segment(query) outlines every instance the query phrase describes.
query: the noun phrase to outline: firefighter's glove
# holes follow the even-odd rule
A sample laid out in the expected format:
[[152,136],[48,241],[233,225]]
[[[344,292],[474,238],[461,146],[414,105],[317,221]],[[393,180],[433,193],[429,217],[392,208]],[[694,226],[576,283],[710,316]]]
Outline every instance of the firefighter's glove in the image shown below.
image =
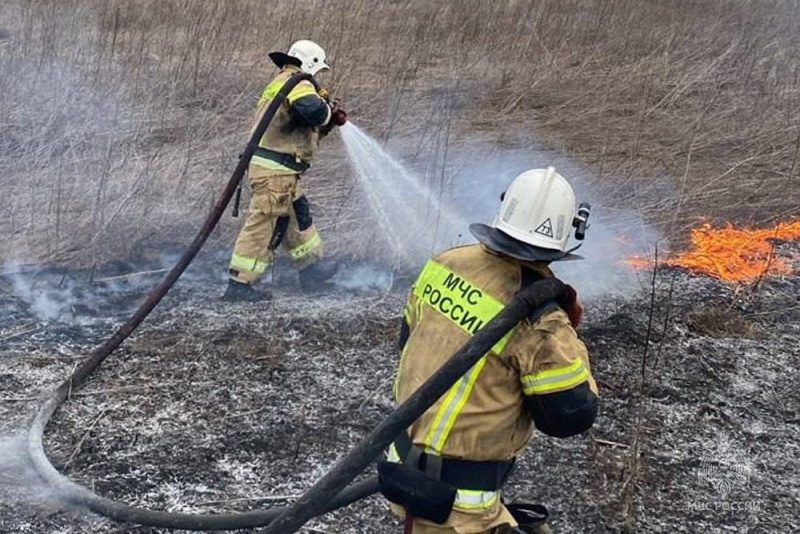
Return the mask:
[[348,116],[346,111],[343,106],[339,100],[333,100],[331,107],[331,122],[337,126],[343,126],[347,122]]
[[558,302],[560,306],[567,314],[573,328],[577,329],[581,321],[584,312],[584,308],[578,297],[576,290],[570,285],[564,285],[565,291],[564,295],[560,301]]
[[525,306],[528,307],[529,313],[551,302],[561,302],[565,295],[565,285],[559,280],[553,277],[549,277],[537,281],[528,285],[519,291],[515,296],[515,300],[522,300]]

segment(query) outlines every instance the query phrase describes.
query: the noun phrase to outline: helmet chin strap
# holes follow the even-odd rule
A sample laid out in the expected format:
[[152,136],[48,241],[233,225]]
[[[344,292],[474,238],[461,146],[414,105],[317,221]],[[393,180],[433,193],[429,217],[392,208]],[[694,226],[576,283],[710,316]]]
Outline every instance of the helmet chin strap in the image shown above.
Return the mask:
[[559,259],[565,257],[579,249],[582,245],[582,243],[578,244],[572,248],[565,251],[563,253],[559,258]]

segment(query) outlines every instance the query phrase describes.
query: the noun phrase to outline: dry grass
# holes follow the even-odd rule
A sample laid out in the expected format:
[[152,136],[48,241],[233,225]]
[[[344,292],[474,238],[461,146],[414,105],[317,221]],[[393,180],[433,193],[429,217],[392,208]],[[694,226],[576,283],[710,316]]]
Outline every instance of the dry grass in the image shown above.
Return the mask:
[[[254,0],[8,0],[0,8],[0,261],[99,263],[128,254],[138,242],[181,241],[194,232],[230,171],[247,131],[257,93],[273,71],[265,52],[285,47],[294,39],[307,36],[327,46],[336,68],[326,83],[347,103],[354,121],[378,137],[413,139],[419,161],[442,160],[437,180],[446,180],[447,146],[478,135],[504,145],[526,137],[576,157],[620,206],[637,210],[676,240],[702,216],[762,224],[799,215],[800,87],[798,63],[800,7],[796,1],[540,1],[398,0],[376,3],[365,0],[258,2]],[[360,210],[353,208],[353,188],[338,140],[328,142],[310,179],[322,226],[335,249],[362,235]],[[227,248],[239,223],[226,218],[217,239]]]

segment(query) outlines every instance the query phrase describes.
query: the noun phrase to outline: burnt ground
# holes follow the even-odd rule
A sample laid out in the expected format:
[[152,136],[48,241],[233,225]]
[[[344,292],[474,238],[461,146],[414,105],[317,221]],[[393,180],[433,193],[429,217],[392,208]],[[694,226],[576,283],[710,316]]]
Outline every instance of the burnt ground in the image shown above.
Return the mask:
[[[389,292],[336,293],[312,297],[300,295],[288,269],[275,275],[286,283],[270,304],[229,304],[217,300],[225,282],[216,274],[224,260],[202,256],[153,314],[59,411],[49,427],[45,445],[53,462],[64,474],[104,495],[140,506],[181,512],[223,512],[258,509],[283,504],[306,489],[392,409],[391,382],[397,357],[394,347],[405,291],[403,279]],[[506,492],[511,499],[547,503],[556,532],[676,532],[797,532],[800,482],[797,369],[800,364],[800,278],[771,277],[754,286],[738,287],[676,269],[659,269],[652,284],[643,278],[643,289],[630,297],[591,301],[580,334],[587,343],[604,401],[595,429],[583,436],[560,441],[537,434],[522,458]],[[37,398],[63,381],[75,365],[122,322],[160,275],[106,280],[131,266],[116,266],[107,272],[68,271],[6,274],[0,280],[0,427],[5,435],[0,444],[0,532],[105,533],[160,532],[164,530],[117,524],[80,511],[62,509],[21,460],[20,437],[37,407]],[[388,533],[401,531],[380,498],[373,497],[308,523],[303,533]]]

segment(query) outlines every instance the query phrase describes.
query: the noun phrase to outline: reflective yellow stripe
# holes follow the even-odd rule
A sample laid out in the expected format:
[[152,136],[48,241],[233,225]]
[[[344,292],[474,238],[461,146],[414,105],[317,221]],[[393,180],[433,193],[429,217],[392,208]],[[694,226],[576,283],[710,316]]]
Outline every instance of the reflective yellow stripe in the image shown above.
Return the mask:
[[[310,84],[305,84],[301,82],[291,90],[287,98],[290,103],[292,103],[298,99],[307,96],[318,95],[316,89]],[[263,91],[261,97],[261,101],[274,99],[285,84],[287,80],[276,80],[267,85]]]
[[564,367],[546,370],[538,373],[525,375],[522,378],[523,387],[525,395],[544,394],[573,388],[588,379],[590,374],[588,369],[582,360],[578,359],[569,365]]
[[276,80],[267,85],[263,91],[261,96],[261,100],[270,100],[274,98],[278,93],[285,83],[285,80]]
[[463,376],[449,390],[425,438],[424,442],[426,451],[441,455],[442,450],[457,417],[465,405],[486,362],[485,355],[471,369],[468,373]]
[[315,233],[309,240],[290,250],[289,253],[294,260],[302,259],[314,250],[322,245],[322,241],[319,234]]
[[271,170],[286,171],[290,173],[297,173],[298,171],[292,169],[272,160],[253,155],[251,159],[251,163],[257,166]]
[[293,103],[300,98],[307,96],[319,96],[313,86],[309,86],[301,83],[296,86],[290,93],[287,97],[290,103]]
[[464,509],[484,509],[492,507],[498,500],[499,496],[499,492],[495,491],[488,491],[472,490],[458,489],[454,507]]
[[400,463],[401,461],[399,454],[393,441],[393,443],[389,446],[387,453],[387,461],[395,463]]
[[268,264],[256,258],[247,257],[234,253],[231,258],[230,267],[237,270],[251,272],[259,274],[263,274],[268,266]]
[[[482,509],[489,508],[496,504],[499,498],[499,492],[495,491],[486,491],[463,489],[458,489],[454,507],[465,509]],[[400,464],[401,460],[393,442],[387,450],[387,461]]]
[[[457,326],[472,335],[504,308],[504,304],[478,287],[441,264],[433,260],[429,260],[415,283],[414,293],[418,298],[452,321]],[[495,353],[500,354],[513,333],[513,329],[503,337],[492,349]]]

